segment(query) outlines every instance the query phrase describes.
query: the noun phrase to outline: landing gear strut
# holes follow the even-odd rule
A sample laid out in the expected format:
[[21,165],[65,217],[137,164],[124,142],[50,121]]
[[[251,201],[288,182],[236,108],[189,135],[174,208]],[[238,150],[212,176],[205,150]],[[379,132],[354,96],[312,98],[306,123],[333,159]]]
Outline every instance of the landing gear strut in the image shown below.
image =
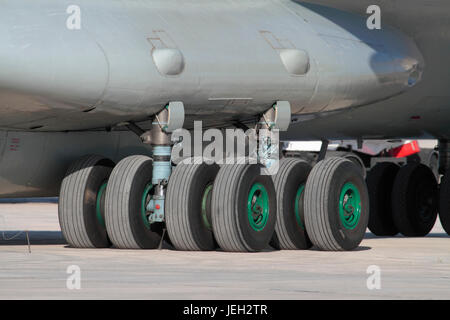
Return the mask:
[[184,120],[184,111],[182,102],[174,102],[168,104],[162,111],[155,116],[151,131],[143,134],[142,138],[145,143],[152,143],[153,159],[146,156],[133,156],[123,159],[114,169],[107,187],[105,202],[106,206],[105,213],[107,230],[112,242],[116,247],[126,249],[150,249],[157,248],[160,242],[164,227],[165,211],[165,201],[167,185],[172,170],[170,133],[177,128],[181,128]]

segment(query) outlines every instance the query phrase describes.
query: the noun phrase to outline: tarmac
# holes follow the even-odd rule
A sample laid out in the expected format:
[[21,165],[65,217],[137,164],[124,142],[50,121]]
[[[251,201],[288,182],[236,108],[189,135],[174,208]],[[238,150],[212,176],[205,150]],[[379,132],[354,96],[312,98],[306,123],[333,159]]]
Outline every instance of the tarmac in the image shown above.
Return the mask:
[[349,252],[324,252],[316,250],[294,251],[277,251],[268,249],[260,253],[190,252],[175,251],[166,244],[162,250],[76,249],[67,246],[59,230],[56,203],[0,203],[0,299],[205,299],[209,300],[312,299],[450,299],[450,239],[438,222],[430,235],[424,238],[407,238],[400,236],[385,238],[376,237],[368,232],[359,249]]

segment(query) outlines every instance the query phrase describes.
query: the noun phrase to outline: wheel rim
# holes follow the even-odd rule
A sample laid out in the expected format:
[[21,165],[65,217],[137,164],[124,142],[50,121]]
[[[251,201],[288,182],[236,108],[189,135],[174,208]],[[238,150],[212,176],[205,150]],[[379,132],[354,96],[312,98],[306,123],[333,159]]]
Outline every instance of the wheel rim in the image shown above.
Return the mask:
[[144,223],[145,226],[150,229],[150,224],[148,220],[147,210],[147,206],[149,202],[151,199],[151,192],[153,188],[153,186],[150,182],[150,184],[148,184],[144,190],[141,203],[141,213]]
[[211,184],[206,187],[202,197],[201,209],[202,219],[204,224],[207,229],[212,230],[212,228],[210,223],[208,219],[207,208],[208,196],[210,198],[213,185]]
[[340,198],[339,206],[339,210],[341,221],[344,227],[351,230],[357,227],[361,214],[361,200],[360,193],[358,189],[354,184],[349,182],[344,185],[341,191]]
[[96,217],[101,226],[106,227],[106,226],[102,213],[102,198],[106,189],[107,185],[107,181],[100,186],[100,187],[97,193],[96,208]]
[[419,214],[419,218],[420,218],[422,222],[427,223],[431,221],[433,217],[433,209],[435,201],[434,195],[431,187],[428,187],[428,185],[425,185],[425,188],[419,188],[416,195],[416,203]]
[[256,231],[260,231],[264,229],[267,223],[269,214],[269,200],[268,193],[264,186],[259,183],[255,183],[252,187],[249,193],[248,198],[247,207],[248,217],[251,227]]
[[299,188],[296,195],[295,200],[295,213],[296,221],[298,225],[301,229],[304,229],[303,222],[302,224],[301,218],[301,214],[300,212],[302,195],[305,188],[305,186],[303,183]]

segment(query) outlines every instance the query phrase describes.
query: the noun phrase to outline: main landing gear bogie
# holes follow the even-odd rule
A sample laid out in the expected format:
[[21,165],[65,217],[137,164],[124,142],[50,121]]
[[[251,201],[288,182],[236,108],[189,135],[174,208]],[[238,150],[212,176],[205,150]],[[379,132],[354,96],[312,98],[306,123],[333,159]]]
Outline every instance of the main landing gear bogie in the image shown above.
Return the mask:
[[[431,231],[435,224],[437,218],[439,206],[439,192],[437,180],[433,172],[428,166],[418,163],[410,163],[402,167],[392,163],[380,163],[369,172],[367,179],[369,189],[371,204],[371,212],[369,226],[370,231],[376,235],[381,236],[393,236],[399,233],[408,237],[422,237],[427,235]],[[442,193],[446,186],[445,179],[441,186],[441,210],[442,212],[443,200]]]
[[[72,247],[86,248],[93,247],[107,247],[112,243],[114,247],[124,249],[154,249],[160,245],[164,227],[174,247],[179,250],[191,250],[196,251],[213,250],[219,247],[225,251],[242,252],[255,252],[268,248],[269,242],[277,249],[308,249],[313,245],[323,250],[349,250],[355,248],[362,240],[367,218],[366,192],[361,173],[352,162],[341,158],[331,158],[318,163],[311,172],[311,166],[302,160],[282,159],[278,173],[274,176],[266,175],[262,165],[252,164],[217,165],[204,163],[180,164],[174,170],[167,184],[167,192],[165,200],[165,223],[150,220],[149,204],[155,192],[152,177],[154,161],[146,156],[133,156],[123,159],[113,169],[113,163],[94,155],[75,162],[64,182],[60,199],[60,219],[64,235]],[[90,195],[91,206],[76,206],[77,212],[69,211],[70,195],[75,193],[81,205],[88,200],[77,196],[82,193]],[[82,236],[88,239],[103,236],[104,242],[97,243],[81,242]],[[100,160],[109,164],[99,172],[98,164]],[[86,220],[89,224],[72,223]],[[77,189],[72,181],[77,181]],[[76,171],[80,167],[85,169]]]
[[313,168],[306,162],[294,159],[281,159],[278,163],[278,172],[271,176],[276,157],[272,155],[275,143],[270,133],[276,129],[287,128],[291,119],[289,102],[278,102],[261,117],[257,125],[258,145],[258,164],[240,163],[218,165],[205,163],[196,159],[188,159],[174,167],[171,161],[172,142],[169,135],[173,130],[182,126],[184,114],[183,103],[175,102],[167,105],[155,118],[151,130],[141,135],[143,142],[152,144],[152,158],[141,155],[130,156],[120,161],[117,165],[99,156],[89,156],[78,161],[71,167],[62,185],[59,212],[62,230],[71,247],[85,248],[113,246],[120,249],[154,249],[160,247],[163,240],[168,240],[178,250],[202,251],[220,248],[225,251],[240,252],[257,252],[268,248],[270,243],[275,249],[307,249],[313,246],[322,250],[352,250],[362,242],[368,219],[368,196],[362,173],[355,163],[343,158],[332,157],[321,161]]

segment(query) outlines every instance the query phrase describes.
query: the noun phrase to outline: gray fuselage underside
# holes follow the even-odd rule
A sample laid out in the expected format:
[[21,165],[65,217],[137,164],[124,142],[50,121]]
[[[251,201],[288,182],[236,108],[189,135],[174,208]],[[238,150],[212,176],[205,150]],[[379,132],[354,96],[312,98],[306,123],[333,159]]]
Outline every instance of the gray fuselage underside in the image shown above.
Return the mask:
[[[2,0],[3,39],[8,39],[0,51],[2,69],[10,71],[0,75],[0,127],[7,130],[63,131],[96,129],[112,126],[122,121],[145,121],[168,101],[180,100],[185,103],[188,119],[203,120],[216,125],[227,125],[230,121],[248,119],[267,109],[275,100],[291,101],[296,122],[284,137],[290,139],[304,139],[349,137],[432,136],[444,137],[450,135],[446,123],[450,116],[447,110],[449,75],[448,3],[435,0],[425,5],[420,1],[397,1],[398,8],[386,1],[315,1],[357,13],[347,16],[320,7],[300,5],[293,1],[229,1],[76,1],[82,9],[82,30],[66,30],[65,25],[68,16],[65,10],[74,1],[12,1]],[[409,89],[403,88],[405,73],[382,75],[383,53],[392,56],[406,54],[422,59],[402,37],[396,38],[396,30],[390,31],[388,25],[393,26],[414,40],[425,59],[424,77],[417,86]],[[181,75],[162,75],[155,65],[153,50],[176,49],[183,53],[185,63]],[[311,58],[310,70],[303,76],[288,74],[280,59],[281,52],[288,49],[306,50]],[[366,31],[364,14],[369,2],[381,4],[385,26],[382,33]],[[336,52],[345,47],[353,47],[349,54],[338,56]],[[366,57],[375,58],[369,69],[364,63]],[[381,58],[377,56],[380,46],[384,46]],[[420,120],[410,121],[411,116],[421,116]],[[11,48],[22,48],[15,55]],[[408,25],[406,19],[415,20]]]

